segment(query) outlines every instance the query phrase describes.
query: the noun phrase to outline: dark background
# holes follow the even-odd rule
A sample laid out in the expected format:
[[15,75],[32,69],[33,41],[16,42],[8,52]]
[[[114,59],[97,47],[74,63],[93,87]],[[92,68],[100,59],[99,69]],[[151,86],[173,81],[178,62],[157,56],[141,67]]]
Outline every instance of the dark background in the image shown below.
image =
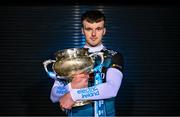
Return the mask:
[[95,2],[96,4],[82,2],[78,3],[66,2],[62,3],[54,2],[29,2],[29,1],[17,3],[8,1],[0,5],[0,50],[1,54],[0,61],[0,115],[64,115],[59,108],[58,104],[53,104],[49,98],[51,88],[53,84],[53,80],[48,77],[43,67],[42,62],[50,58],[54,59],[53,53],[61,49],[75,47],[81,47],[84,45],[85,41],[80,31],[80,15],[85,11],[91,9],[98,9],[103,11],[107,18],[107,33],[103,40],[104,45],[108,48],[116,50],[123,54],[125,61],[124,77],[117,99],[117,115],[122,116],[137,116],[141,115],[146,116],[161,116],[180,115],[179,90],[179,60],[178,41],[180,37],[180,9],[178,4],[172,3],[163,3],[155,4],[151,3],[147,4],[141,3],[124,3],[118,4],[110,2],[102,3]]

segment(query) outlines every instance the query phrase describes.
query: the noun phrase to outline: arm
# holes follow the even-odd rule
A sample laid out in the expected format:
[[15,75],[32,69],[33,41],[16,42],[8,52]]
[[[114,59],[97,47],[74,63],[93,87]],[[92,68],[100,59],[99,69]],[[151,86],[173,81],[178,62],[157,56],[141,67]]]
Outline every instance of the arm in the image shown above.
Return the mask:
[[69,85],[68,87],[69,83],[68,85],[65,85],[65,83],[57,80],[55,80],[52,88],[51,89],[50,98],[53,103],[59,102],[60,97],[69,92],[69,87],[68,89]]
[[[114,97],[116,96],[121,84],[123,76],[123,63],[124,65],[123,57],[121,54],[113,53],[110,52],[112,56],[111,68],[108,69],[106,75],[106,82],[101,84],[96,85],[96,86],[85,88],[80,87],[80,88],[72,88],[70,91],[70,93],[68,93],[61,97],[60,101],[60,105],[64,108],[70,109],[74,103],[75,101],[80,100],[92,100],[101,99],[105,99],[109,98]],[[107,63],[107,67],[109,66]],[[68,85],[71,86],[73,85]]]
[[54,84],[51,90],[51,94],[50,97],[51,101],[55,103],[55,102],[59,102],[59,99],[64,95],[67,93],[73,88],[77,89],[78,88],[83,88],[88,86],[88,81],[89,75],[87,74],[78,74],[80,75],[76,75],[73,79],[72,82],[67,84],[68,83],[64,83],[67,81],[62,82],[64,81],[61,81],[55,80]]
[[109,98],[114,97],[116,96],[120,87],[122,81],[123,75],[121,71],[115,68],[109,68],[107,71],[106,82],[98,85],[86,88],[76,89],[72,89],[71,88],[70,93],[72,97],[73,101],[82,100],[90,100],[105,99]]

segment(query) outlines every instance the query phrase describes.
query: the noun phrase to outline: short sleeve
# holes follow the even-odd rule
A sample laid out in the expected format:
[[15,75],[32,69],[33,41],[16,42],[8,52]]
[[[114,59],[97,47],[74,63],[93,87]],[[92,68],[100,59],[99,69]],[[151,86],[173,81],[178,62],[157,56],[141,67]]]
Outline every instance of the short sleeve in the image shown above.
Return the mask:
[[112,62],[111,67],[114,68],[118,69],[119,70],[123,73],[124,65],[124,59],[122,54],[118,52],[112,56]]

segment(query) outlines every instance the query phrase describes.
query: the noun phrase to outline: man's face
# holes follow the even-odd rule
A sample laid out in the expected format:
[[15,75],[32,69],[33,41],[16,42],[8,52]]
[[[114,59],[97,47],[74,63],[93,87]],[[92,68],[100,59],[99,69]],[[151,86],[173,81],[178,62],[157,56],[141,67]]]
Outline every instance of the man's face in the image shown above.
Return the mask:
[[104,21],[101,21],[97,23],[90,23],[85,20],[83,22],[82,34],[83,33],[86,39],[86,45],[94,47],[100,44],[101,44],[103,35],[105,35],[106,29],[104,27]]

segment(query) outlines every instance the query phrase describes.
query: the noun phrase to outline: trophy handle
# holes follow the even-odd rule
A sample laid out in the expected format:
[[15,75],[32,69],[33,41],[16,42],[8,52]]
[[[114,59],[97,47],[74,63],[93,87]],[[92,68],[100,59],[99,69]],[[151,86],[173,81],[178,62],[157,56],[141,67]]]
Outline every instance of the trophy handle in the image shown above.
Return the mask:
[[102,65],[104,61],[103,53],[101,52],[96,52],[89,55],[91,57],[98,55],[101,59],[101,61],[100,65]]
[[89,55],[90,57],[97,56],[98,55],[101,59],[101,63],[92,70],[92,72],[97,70],[100,69],[100,66],[101,68],[104,61],[103,53],[101,52],[96,52],[94,53],[93,53]]
[[56,79],[57,79],[57,76],[55,72],[49,71],[48,72],[47,66],[52,63],[54,63],[57,61],[53,60],[49,60],[51,59],[47,60],[43,62],[44,68],[47,73],[51,78]]

